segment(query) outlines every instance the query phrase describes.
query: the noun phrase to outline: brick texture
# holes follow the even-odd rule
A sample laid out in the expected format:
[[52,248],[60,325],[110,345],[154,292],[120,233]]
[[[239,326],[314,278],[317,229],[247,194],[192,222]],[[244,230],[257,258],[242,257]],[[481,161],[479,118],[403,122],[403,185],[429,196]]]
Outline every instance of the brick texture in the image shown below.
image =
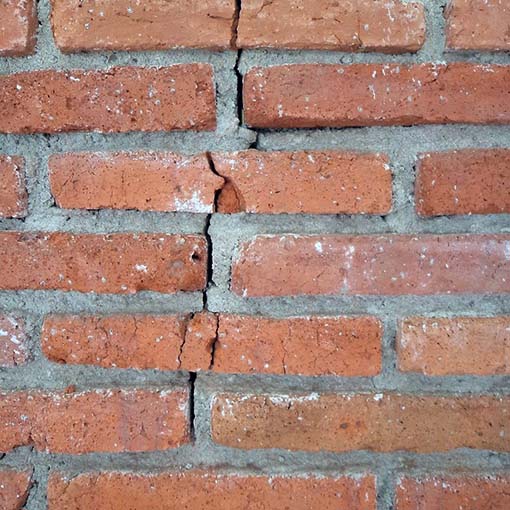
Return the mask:
[[170,2],[163,0],[146,0],[142,3],[125,0],[112,2],[108,0],[52,0],[52,25],[56,43],[62,51],[67,52],[98,50],[160,50],[181,47],[219,49],[230,48],[236,7],[235,0],[179,0]]
[[479,396],[459,397],[416,396],[393,394],[373,394],[319,395],[314,393],[301,395],[260,395],[222,394],[215,397],[212,406],[212,434],[214,441],[220,444],[240,449],[277,448],[292,450],[340,452],[358,450],[385,452],[403,450],[422,453],[441,452],[462,448],[480,449],[507,452],[510,448],[507,438],[510,431],[508,416],[510,412],[510,401],[505,397]]
[[447,64],[355,64],[346,66],[326,64],[301,64],[252,69],[246,74],[244,82],[244,118],[247,125],[256,128],[298,128],[408,125],[455,123],[496,124],[509,123],[510,117],[507,96],[510,66],[478,65],[467,63]]
[[357,0],[346,2],[337,2],[329,0],[287,0],[272,2],[261,0],[242,0],[241,5],[241,13],[238,30],[238,46],[242,48],[252,48],[265,47],[299,49],[319,49],[349,51],[379,51],[393,53],[416,51],[423,45],[425,37],[425,26],[424,9],[421,3],[405,3],[400,0]]
[[508,254],[510,237],[503,235],[390,236],[307,236],[286,235],[282,236],[259,236],[241,244],[232,264],[232,291],[244,297],[331,294],[372,295],[418,295],[468,293],[492,294],[510,292],[510,258]]
[[6,452],[20,446],[34,446],[37,450],[45,452],[79,454],[93,452],[135,452],[171,449],[188,442],[190,438],[187,390],[164,391],[146,390],[127,390],[114,389],[69,393],[16,392],[2,394],[0,401],[0,451]]
[[22,218],[26,216],[28,205],[28,197],[26,192],[24,176],[24,158],[17,156],[4,156],[0,155],[0,217],[15,218]]
[[400,370],[408,372],[420,372],[430,375],[468,374],[485,375],[510,374],[510,317],[485,317],[434,318],[414,317],[403,320],[400,325],[397,346]]
[[31,484],[31,473],[27,471],[1,470],[0,473],[0,507],[3,510],[21,510],[26,502]]
[[12,316],[0,315],[0,367],[12,367],[24,364],[28,358],[28,339],[23,319]]
[[171,370],[185,369],[195,371],[209,368],[216,331],[217,321],[213,314],[190,314],[165,316],[121,315],[103,317],[85,316],[50,316],[45,319],[42,334],[42,351],[50,360],[61,363],[95,365],[106,367]]
[[267,510],[290,508],[297,510],[376,510],[375,477],[368,475],[355,477],[341,476],[337,477],[293,476],[258,476],[222,475],[211,472],[191,471],[183,473],[165,473],[154,475],[140,475],[128,473],[94,473],[71,478],[59,473],[54,474],[50,477],[48,493],[48,510],[83,510],[93,508],[100,510],[119,510],[127,508],[131,510],[144,510],[148,507],[169,510],[177,508],[220,510],[243,510],[249,508],[259,508]]
[[510,50],[510,44],[510,6],[506,0],[450,0],[446,13],[446,31],[447,45],[450,49],[459,50],[470,50],[487,51]]
[[38,24],[35,0],[2,0],[0,3],[0,57],[7,56],[21,56],[28,55],[34,52],[36,40],[36,32]]
[[420,510],[425,508],[447,510],[506,510],[510,504],[510,478],[506,476],[466,476],[459,475],[455,476],[430,477],[421,479],[403,478],[398,485],[396,498],[397,502],[396,510]]
[[212,154],[215,170],[226,179],[226,184],[218,198],[218,212],[231,213],[241,212],[273,214],[284,213],[339,214],[385,214],[390,211],[392,199],[392,179],[387,156],[376,154],[360,154],[330,151],[278,152],[244,151],[235,153]]
[[115,209],[130,209],[169,212],[213,213],[215,192],[223,186],[223,180],[211,172],[208,161],[205,155],[189,157],[173,153],[135,152],[137,153],[89,153],[59,154],[51,157],[49,163],[51,189],[58,206],[63,208],[94,209],[110,208]]
[[421,154],[418,162],[415,195],[417,212],[423,216],[430,216],[464,214],[487,214],[510,213],[510,150],[504,149],[473,150]]
[[163,68],[147,67],[118,67],[107,70],[79,70],[62,72],[50,70],[29,72],[0,76],[0,110],[4,113],[0,118],[0,133],[53,133],[70,131],[126,132],[133,131],[202,130],[215,129],[215,93],[211,67],[203,64],[182,64]]
[[0,288],[4,290],[35,289],[50,289],[72,291],[123,294],[146,290],[168,293],[202,290],[206,285],[207,242],[202,236],[157,234],[117,234],[103,235],[91,234],[2,232],[0,236]]
[[218,328],[218,339],[214,353],[214,368],[216,372],[286,374],[315,376],[320,375],[367,376],[378,374],[381,367],[381,344],[382,326],[376,319],[368,317],[351,318],[341,317],[300,317],[285,319],[276,319],[220,314]]

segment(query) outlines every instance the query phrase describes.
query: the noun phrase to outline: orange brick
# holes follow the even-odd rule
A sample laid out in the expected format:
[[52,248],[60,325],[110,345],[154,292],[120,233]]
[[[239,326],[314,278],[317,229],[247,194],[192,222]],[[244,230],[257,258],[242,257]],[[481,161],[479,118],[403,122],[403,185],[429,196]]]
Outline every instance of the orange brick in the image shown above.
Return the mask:
[[28,360],[28,348],[27,344],[28,340],[23,320],[12,316],[0,315],[0,367],[11,367],[23,364]]
[[390,53],[398,53],[416,51],[422,47],[425,39],[425,25],[424,8],[421,3],[405,3],[400,0],[355,0],[347,2],[333,2],[329,0],[281,0],[277,2],[269,2],[262,0],[243,0],[241,4],[241,13],[238,31],[238,46],[242,48],[252,48],[265,47],[299,49],[320,49],[346,51],[380,51]]
[[58,206],[71,209],[129,209],[170,212],[213,213],[215,192],[223,186],[223,179],[212,173],[205,155],[200,155],[189,157],[173,153],[157,153],[144,151],[131,153],[71,153],[54,155],[49,159],[51,189]]
[[233,292],[244,297],[308,295],[326,294],[369,295],[420,295],[468,293],[493,294],[510,292],[510,237],[505,235],[423,235],[414,237],[402,235],[366,236],[320,235],[310,236],[286,235],[276,236],[259,236],[241,244],[233,260],[231,288]]
[[0,156],[0,217],[15,218],[22,218],[26,216],[28,205],[28,198],[25,185],[24,172],[24,160],[22,157]]
[[231,46],[232,33],[236,8],[236,0],[146,0],[142,3],[119,0],[112,2],[108,0],[52,0],[52,26],[57,46],[65,52],[100,50],[160,50],[183,47],[192,48],[225,49]]
[[145,290],[168,293],[202,290],[206,284],[207,247],[205,238],[196,235],[142,234],[75,234],[59,232],[44,233],[16,232],[2,232],[0,236],[0,288],[4,290],[32,289],[37,290],[56,290],[124,294]]
[[296,510],[376,510],[375,477],[370,475],[351,476],[281,476],[223,475],[208,471],[183,471],[179,473],[164,473],[151,475],[130,473],[92,473],[70,478],[60,472],[50,476],[48,491],[48,510],[88,510],[92,508],[99,510],[145,510],[152,507],[161,510],[172,510],[176,508],[219,510],[244,510],[250,508],[258,508],[266,510],[279,510],[285,508]]
[[2,0],[0,3],[0,56],[25,56],[33,53],[35,48],[38,23],[35,0]]
[[315,393],[300,395],[262,395],[227,394],[217,395],[212,402],[212,437],[215,442],[230,447],[244,449],[277,448],[292,450],[341,452],[359,450],[386,452],[402,450],[422,453],[441,452],[462,448],[490,450],[505,452],[510,451],[510,444],[507,438],[510,433],[510,400],[506,397],[481,396],[455,397],[422,396],[391,394],[373,394],[319,395]]
[[510,122],[510,110],[507,98],[510,66],[482,65],[467,63],[444,64],[355,64],[351,65],[307,64],[290,65],[251,69],[246,75],[244,81],[244,119],[248,126],[259,128],[301,128],[438,124],[449,123],[506,124]]
[[211,66],[203,64],[183,64],[163,68],[137,67],[118,67],[107,70],[36,71],[0,76],[0,109],[3,114],[0,118],[0,133],[53,133],[70,131],[122,132],[137,131],[212,130],[216,127],[215,112],[215,91]]
[[21,510],[26,502],[31,485],[31,471],[24,471],[2,470],[0,473],[0,508],[3,510]]
[[249,151],[212,155],[216,171],[226,179],[226,184],[218,198],[218,211],[226,213],[246,212],[256,213],[369,214],[385,214],[390,211],[392,200],[392,176],[388,166],[388,159],[385,155],[326,151],[277,152]]
[[430,216],[464,214],[487,214],[510,213],[510,150],[504,149],[474,149],[437,153],[429,153],[421,155],[418,162],[415,195],[417,213],[423,216]]
[[436,318],[414,317],[403,320],[400,325],[397,346],[399,361],[399,369],[406,372],[421,372],[428,375],[443,375],[462,374],[487,375],[510,374],[510,317],[476,317]]

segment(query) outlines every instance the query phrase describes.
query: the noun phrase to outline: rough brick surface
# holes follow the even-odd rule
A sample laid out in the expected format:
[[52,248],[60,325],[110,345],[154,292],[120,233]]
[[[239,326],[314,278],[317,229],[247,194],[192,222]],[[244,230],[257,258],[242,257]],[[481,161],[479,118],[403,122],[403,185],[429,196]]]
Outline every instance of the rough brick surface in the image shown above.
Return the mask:
[[3,510],[21,510],[26,502],[31,484],[31,473],[28,471],[0,470],[0,508]]
[[450,0],[446,13],[446,31],[447,45],[450,49],[461,50],[496,51],[510,49],[510,6],[507,0]]
[[25,325],[22,319],[12,316],[0,315],[0,367],[11,367],[23,364],[28,360],[28,348],[27,344],[28,340],[25,329]]
[[302,128],[389,125],[405,125],[455,123],[504,124],[510,122],[510,110],[507,97],[510,78],[510,66],[482,65],[467,63],[447,64],[355,64],[346,66],[325,64],[300,64],[251,69],[244,77],[244,118],[247,125],[258,128]]
[[226,184],[218,198],[218,211],[228,213],[242,212],[261,213],[364,214],[387,214],[391,208],[392,196],[392,177],[388,165],[388,157],[377,154],[363,154],[329,151],[277,152],[249,151],[213,155],[215,170],[226,179]]
[[510,478],[506,476],[466,476],[458,475],[452,476],[431,477],[420,479],[404,478],[397,484],[396,499],[396,510],[413,510],[430,509],[453,510],[507,510],[510,506]]
[[369,450],[383,452],[402,450],[424,453],[448,451],[459,448],[482,449],[500,451],[510,451],[510,445],[507,438],[510,431],[510,400],[505,397],[480,396],[462,397],[447,397],[382,394],[319,395],[315,393],[303,395],[259,395],[223,394],[215,397],[212,406],[212,434],[214,442],[231,447],[244,449],[277,448],[292,450],[319,451],[323,450],[337,452],[357,450]]
[[4,290],[31,289],[51,289],[72,291],[123,294],[146,290],[168,293],[202,290],[206,285],[207,248],[205,237],[193,235],[145,234],[119,234],[101,235],[91,234],[2,232],[0,236],[0,288]]
[[138,315],[119,315],[102,317],[86,316],[50,316],[45,319],[42,334],[42,350],[50,360],[61,363],[95,365],[106,367],[170,370],[193,370],[208,369],[211,362],[211,353],[216,333],[216,317],[212,314],[154,316]]
[[212,172],[205,154],[189,157],[173,153],[137,152],[134,153],[88,153],[60,154],[52,156],[49,161],[51,189],[58,206],[63,208],[96,209],[110,208],[115,209],[130,209],[171,212],[213,213],[215,192],[223,186],[223,180]]
[[300,317],[285,319],[277,319],[221,314],[219,318],[218,331],[218,339],[214,353],[214,370],[218,372],[235,373],[266,373],[270,374],[368,376],[377,374],[381,367],[381,343],[382,327],[379,321],[370,317],[349,318],[343,317]]
[[435,318],[415,317],[406,319],[400,323],[397,345],[399,361],[399,369],[403,371],[420,372],[431,375],[469,374],[484,375],[510,374],[510,317],[484,317],[471,318],[467,317],[445,318]]
[[298,49],[321,49],[347,51],[381,51],[391,53],[398,53],[418,50],[423,45],[425,38],[425,26],[424,9],[422,3],[405,3],[400,0],[355,0],[347,2],[341,2],[329,0],[287,0],[272,2],[261,0],[243,0],[241,4],[241,13],[238,30],[238,46],[244,48],[268,47]]
[[510,150],[504,149],[475,149],[469,150],[422,154],[418,162],[415,195],[417,212],[423,216],[431,216],[461,214],[485,214],[510,213]]
[[27,214],[28,198],[26,191],[24,175],[24,159],[21,157],[13,157],[0,155],[0,217],[15,218],[22,218]]
[[127,473],[95,473],[69,478],[57,472],[50,477],[48,493],[48,510],[84,510],[92,508],[99,510],[144,510],[151,507],[160,510],[169,510],[177,508],[219,510],[241,510],[256,508],[271,510],[290,508],[297,510],[376,510],[375,477],[368,475],[354,477],[342,476],[337,477],[295,476],[259,476],[221,475],[213,472],[192,471],[181,473],[165,473],[154,475],[142,475]]
[[33,445],[37,450],[46,452],[80,454],[90,452],[129,452],[163,450],[174,448],[190,441],[188,402],[188,391],[124,390],[115,389],[70,393],[55,392],[51,393],[5,393],[0,396],[0,451],[8,451],[16,447]]
[[413,294],[420,295],[462,293],[476,293],[485,294],[510,292],[510,237],[503,235],[424,235],[415,237],[394,235],[378,236],[300,236],[294,235],[272,236],[259,236],[241,244],[232,264],[232,291],[244,297],[328,294],[345,294],[364,295],[371,294],[394,295]]
[[203,64],[184,64],[161,68],[149,67],[118,67],[107,70],[37,71],[0,76],[0,133],[52,133],[68,131],[88,131],[111,132],[187,130],[211,130],[215,128],[215,92],[211,66]]
[[219,49],[230,47],[236,7],[235,0],[179,0],[175,1],[161,0],[147,0],[141,2],[98,0],[52,0],[52,25],[56,43],[63,52],[99,50],[160,50],[181,47]]
[[35,0],[2,0],[0,3],[0,57],[5,56],[22,56],[31,54],[34,50],[36,41],[36,32],[38,24]]

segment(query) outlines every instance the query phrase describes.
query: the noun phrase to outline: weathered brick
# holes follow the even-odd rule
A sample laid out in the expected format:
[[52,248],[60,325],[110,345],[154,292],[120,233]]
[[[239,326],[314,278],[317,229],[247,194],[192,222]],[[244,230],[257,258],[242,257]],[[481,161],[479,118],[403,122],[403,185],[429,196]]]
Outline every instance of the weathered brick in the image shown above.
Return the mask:
[[0,133],[54,133],[68,131],[127,132],[134,131],[203,130],[213,130],[216,124],[215,90],[211,65],[202,64],[184,64],[167,67],[117,67],[106,70],[34,71],[0,76]]
[[212,172],[205,155],[185,156],[173,153],[143,152],[130,153],[71,153],[54,155],[49,158],[50,180],[52,192],[58,206],[63,208],[96,209],[108,208],[117,209],[130,209],[171,212],[213,213],[215,192],[223,186],[223,180]]
[[416,207],[418,214],[425,216],[452,215],[457,214],[485,214],[510,213],[510,149],[474,149],[447,152],[429,153],[420,155],[417,167],[416,187],[415,191]]
[[231,288],[235,293],[246,297],[333,294],[362,295],[420,295],[466,293],[490,294],[510,292],[510,237],[505,235],[421,235],[416,237],[404,235],[360,236],[328,235],[323,236],[268,235],[256,237],[241,244],[233,260]]
[[449,397],[389,394],[373,394],[319,395],[314,393],[302,395],[262,395],[224,394],[215,396],[212,405],[212,437],[215,442],[226,446],[243,449],[276,448],[292,450],[319,451],[323,450],[337,452],[360,450],[384,452],[403,450],[423,453],[442,452],[460,448],[468,448],[510,452],[510,444],[507,438],[510,433],[510,400],[506,397],[485,396]]
[[212,155],[216,171],[226,179],[226,184],[218,199],[218,211],[226,213],[246,212],[251,213],[300,213],[333,214],[385,214],[390,211],[392,200],[392,176],[388,166],[388,157],[377,154],[361,154],[331,151],[269,152],[249,150],[235,153],[216,154]]
[[505,124],[510,122],[510,109],[507,97],[510,74],[510,66],[498,65],[483,65],[467,63],[428,64],[364,64],[342,65],[320,64],[300,64],[251,69],[244,77],[244,117],[247,125],[259,128],[303,128],[390,125],[410,125],[452,123]]
[[28,358],[27,345],[28,340],[23,320],[12,316],[0,315],[0,367],[11,367],[20,365],[26,362]]
[[183,47],[194,48],[224,49],[231,47],[232,33],[236,9],[235,0],[150,0],[142,2],[132,2],[128,0],[117,0],[113,3],[109,0],[52,0],[52,27],[57,46],[65,52],[100,50],[160,50]]
[[35,48],[36,38],[36,32],[38,24],[35,0],[2,0],[0,3],[0,56],[22,56],[32,54]]
[[25,185],[24,172],[24,159],[21,157],[13,157],[0,155],[0,217],[15,218],[22,218],[26,216],[28,204],[28,198]]
[[205,237],[196,235],[143,234],[75,234],[60,232],[1,232],[0,237],[0,288],[6,290],[34,289],[123,294],[146,290],[168,293],[183,291],[195,291],[203,289],[206,283],[207,247]]
[[0,473],[0,508],[3,510],[21,510],[26,502],[31,485],[31,471],[26,471],[2,470]]
[[0,451],[5,452],[20,446],[35,446],[36,450],[56,453],[81,454],[91,452],[130,452],[172,449],[190,441],[190,432],[187,389],[172,391],[103,389],[78,393],[61,393],[23,392],[2,394],[0,400]]
[[408,372],[421,372],[428,375],[440,375],[463,374],[486,375],[510,374],[510,317],[466,317],[444,318],[413,317],[405,319],[400,324],[397,345],[400,370]]
[[184,471],[179,473],[142,474],[109,472],[85,474],[70,478],[62,473],[55,473],[50,476],[48,491],[48,510],[88,510],[92,508],[99,510],[143,510],[150,508],[169,510],[177,508],[219,510],[242,510],[254,508],[273,510],[288,508],[295,510],[376,510],[375,477],[367,474],[354,477],[346,476],[282,476],[224,475],[209,471]]
[[510,6],[507,0],[450,0],[446,12],[446,31],[447,47],[454,50],[501,51],[510,50]]
[[220,314],[218,326],[218,338],[214,352],[214,371],[229,373],[259,373],[305,375],[311,376],[326,375],[357,376],[371,376],[379,373],[381,366],[381,345],[382,325],[378,320],[371,317],[297,317],[285,319],[278,319]]
[[506,476],[459,475],[455,476],[435,476],[418,479],[404,478],[398,483],[396,493],[396,510],[419,510],[423,509],[460,510],[508,510],[510,506],[510,478]]
[[143,315],[119,315],[102,317],[69,315],[48,317],[44,320],[42,335],[42,351],[52,361],[68,364],[81,364],[123,368],[174,370],[180,369],[194,371],[208,369],[211,362],[211,353],[216,334],[216,317],[212,314],[151,316]]
[[346,51],[380,51],[390,53],[398,53],[416,51],[422,47],[425,39],[425,24],[424,9],[421,3],[405,3],[400,0],[357,0],[346,2],[340,2],[329,0],[286,0],[275,2],[269,2],[262,0],[242,0],[238,32],[238,46],[242,48],[268,47],[298,49],[320,49]]

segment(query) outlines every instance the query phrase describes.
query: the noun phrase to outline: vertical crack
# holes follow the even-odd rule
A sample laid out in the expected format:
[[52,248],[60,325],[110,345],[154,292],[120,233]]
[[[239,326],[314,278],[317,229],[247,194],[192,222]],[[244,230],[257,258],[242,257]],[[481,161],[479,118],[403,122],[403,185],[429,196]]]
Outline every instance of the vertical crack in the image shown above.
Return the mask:
[[189,411],[190,433],[190,438],[192,443],[194,443],[196,434],[195,433],[195,383],[197,376],[197,372],[190,372],[189,379]]

